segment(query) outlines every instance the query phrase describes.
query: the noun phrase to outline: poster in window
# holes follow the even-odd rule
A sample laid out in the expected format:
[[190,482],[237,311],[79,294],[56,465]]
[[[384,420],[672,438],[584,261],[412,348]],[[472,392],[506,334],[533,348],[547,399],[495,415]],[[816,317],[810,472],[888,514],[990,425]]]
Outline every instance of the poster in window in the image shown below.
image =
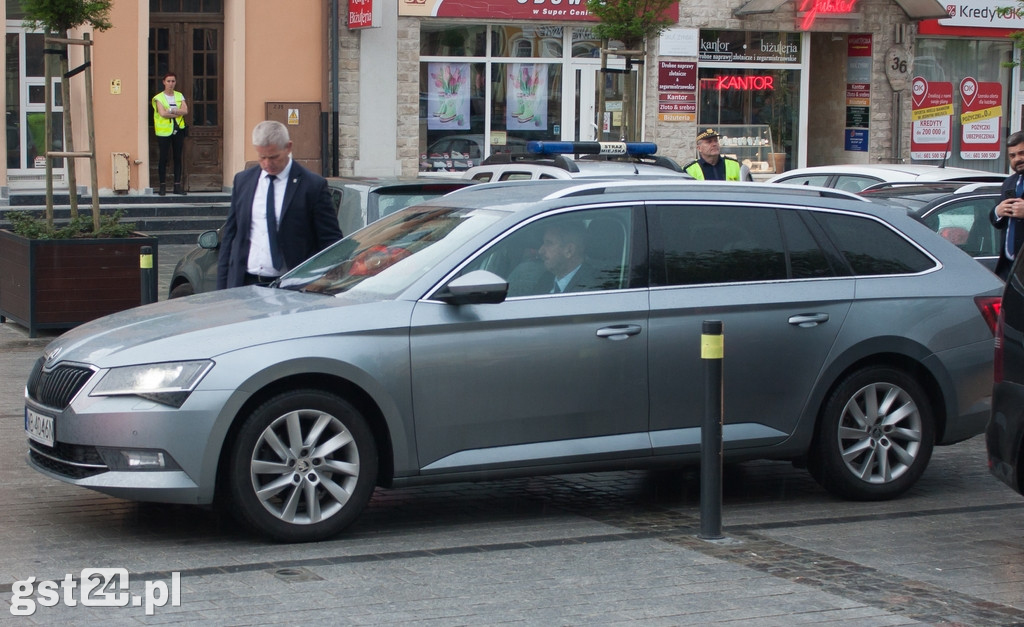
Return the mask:
[[953,110],[953,88],[951,82],[929,82],[923,77],[917,76],[912,79],[912,115],[911,158],[915,160],[936,160],[945,159],[951,143],[951,125]]
[[428,64],[429,81],[427,111],[427,127],[431,130],[464,130],[470,128],[470,112],[469,85],[470,63],[437,62]]
[[1001,116],[1002,112],[1002,88],[999,82],[980,82],[972,77],[965,77],[960,84],[961,106],[961,158],[965,160],[998,159],[1001,155],[1000,141],[1002,136]]
[[548,76],[548,67],[544,64],[510,64],[508,72],[508,99],[506,113],[506,126],[508,130],[531,130],[546,129],[548,98],[547,94]]

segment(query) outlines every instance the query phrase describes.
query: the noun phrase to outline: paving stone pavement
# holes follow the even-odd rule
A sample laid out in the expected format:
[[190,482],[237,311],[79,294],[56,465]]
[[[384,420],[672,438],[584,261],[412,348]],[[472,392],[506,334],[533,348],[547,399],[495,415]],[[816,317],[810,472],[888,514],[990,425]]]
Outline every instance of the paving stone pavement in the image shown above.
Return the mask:
[[[1024,500],[987,474],[982,437],[937,450],[924,477],[904,498],[879,504],[833,500],[804,471],[776,461],[727,465],[724,482],[723,540],[700,540],[699,478],[695,470],[635,471],[570,475],[377,491],[368,509],[342,537],[326,542],[297,545],[271,544],[240,531],[229,516],[210,508],[128,502],[53,481],[26,468],[22,395],[25,376],[49,338],[28,338],[25,330],[9,323],[0,325],[0,519],[0,625],[63,624],[155,625],[160,624],[244,625],[325,623],[347,625],[610,625],[632,623],[647,625],[1024,625]],[[123,568],[128,575],[127,595],[128,607],[86,606],[82,601],[83,568]],[[30,576],[68,594],[46,607],[37,587],[29,594],[15,594]],[[160,249],[161,299],[173,263],[189,246]],[[177,573],[180,605],[163,604],[146,613],[145,603],[173,590],[172,573]],[[31,616],[15,616],[30,600],[36,605]],[[76,589],[58,588],[71,575]]]

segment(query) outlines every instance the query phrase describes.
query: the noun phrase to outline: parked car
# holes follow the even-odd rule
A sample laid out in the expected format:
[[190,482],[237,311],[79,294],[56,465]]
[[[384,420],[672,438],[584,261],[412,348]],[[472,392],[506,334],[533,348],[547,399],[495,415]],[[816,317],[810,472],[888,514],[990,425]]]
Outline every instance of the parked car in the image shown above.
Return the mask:
[[[934,445],[954,443],[981,433],[989,414],[994,319],[1002,288],[1000,280],[908,215],[839,192],[790,186],[644,179],[640,181],[537,181],[474,186],[386,216],[308,260],[269,287],[248,286],[151,304],[87,323],[52,341],[30,373],[25,398],[30,467],[50,477],[123,498],[200,504],[222,501],[244,523],[280,541],[320,540],[338,533],[361,512],[376,485],[399,486],[527,475],[690,464],[699,460],[704,391],[700,352],[702,320],[724,322],[724,452],[726,460],[779,459],[807,465],[823,487],[840,496],[861,500],[894,498],[913,486],[928,464]],[[557,294],[553,278],[582,256],[582,265],[563,274]]]
[[488,157],[483,164],[466,170],[464,178],[479,182],[587,178],[678,177],[692,179],[674,159],[656,155],[657,146],[649,142],[586,142],[532,141],[527,143],[527,153],[496,154]]
[[[481,165],[484,158],[485,150],[484,138],[483,134],[454,134],[443,137],[432,143],[421,157],[419,168],[421,172],[462,172],[474,166]],[[510,153],[525,153],[527,141],[519,138],[509,137],[504,145],[491,144],[491,154]]]
[[990,221],[990,216],[1000,199],[1000,183],[973,183],[957,181],[933,183],[896,183],[876,184],[860,192],[863,197],[906,210],[911,215],[971,256],[987,268],[994,271],[999,255],[1000,239],[997,231]]
[[1006,178],[1006,174],[954,167],[941,167],[932,165],[912,164],[849,164],[845,165],[817,166],[790,170],[768,179],[768,183],[783,183],[835,188],[856,193],[874,184],[885,182],[910,181],[924,182],[935,181],[1001,182]]
[[[472,182],[448,179],[327,178],[332,200],[338,213],[339,225],[344,234],[349,234],[378,219],[407,206],[465,187]],[[177,298],[216,289],[217,275],[217,260],[220,240],[218,231],[203,232],[198,239],[197,246],[179,260],[172,273],[169,288],[169,298]]]
[[1011,269],[1006,283],[996,330],[996,343],[991,417],[986,430],[986,446],[988,458],[988,466],[992,474],[1020,494],[1024,494],[1024,266],[1021,262],[1022,257],[1018,256]]

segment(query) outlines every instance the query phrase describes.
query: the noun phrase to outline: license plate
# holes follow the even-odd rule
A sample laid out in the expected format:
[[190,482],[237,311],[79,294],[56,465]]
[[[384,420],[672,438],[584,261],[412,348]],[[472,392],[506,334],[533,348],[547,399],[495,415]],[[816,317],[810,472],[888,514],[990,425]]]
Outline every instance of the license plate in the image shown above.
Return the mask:
[[26,407],[25,412],[25,429],[29,438],[46,445],[52,447],[54,443],[54,421],[53,417],[40,414]]

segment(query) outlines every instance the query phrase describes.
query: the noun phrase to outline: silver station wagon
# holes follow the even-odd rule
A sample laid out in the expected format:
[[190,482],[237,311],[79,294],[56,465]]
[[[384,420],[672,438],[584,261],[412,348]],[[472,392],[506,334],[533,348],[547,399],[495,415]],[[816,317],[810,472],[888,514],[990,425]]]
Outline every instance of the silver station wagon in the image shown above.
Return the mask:
[[724,451],[726,460],[775,459],[806,465],[826,490],[850,499],[893,498],[910,488],[926,469],[934,445],[954,443],[983,432],[992,391],[993,331],[1002,283],[950,243],[908,216],[837,191],[780,185],[675,181],[542,181],[476,185],[398,212],[360,229],[267,287],[245,287],[151,304],[85,324],[52,341],[30,374],[25,402],[30,466],[50,477],[128,499],[227,506],[242,522],[279,541],[311,541],[335,536],[361,512],[375,488],[525,475],[693,464],[699,459],[704,384],[700,345],[703,320],[724,322]]

